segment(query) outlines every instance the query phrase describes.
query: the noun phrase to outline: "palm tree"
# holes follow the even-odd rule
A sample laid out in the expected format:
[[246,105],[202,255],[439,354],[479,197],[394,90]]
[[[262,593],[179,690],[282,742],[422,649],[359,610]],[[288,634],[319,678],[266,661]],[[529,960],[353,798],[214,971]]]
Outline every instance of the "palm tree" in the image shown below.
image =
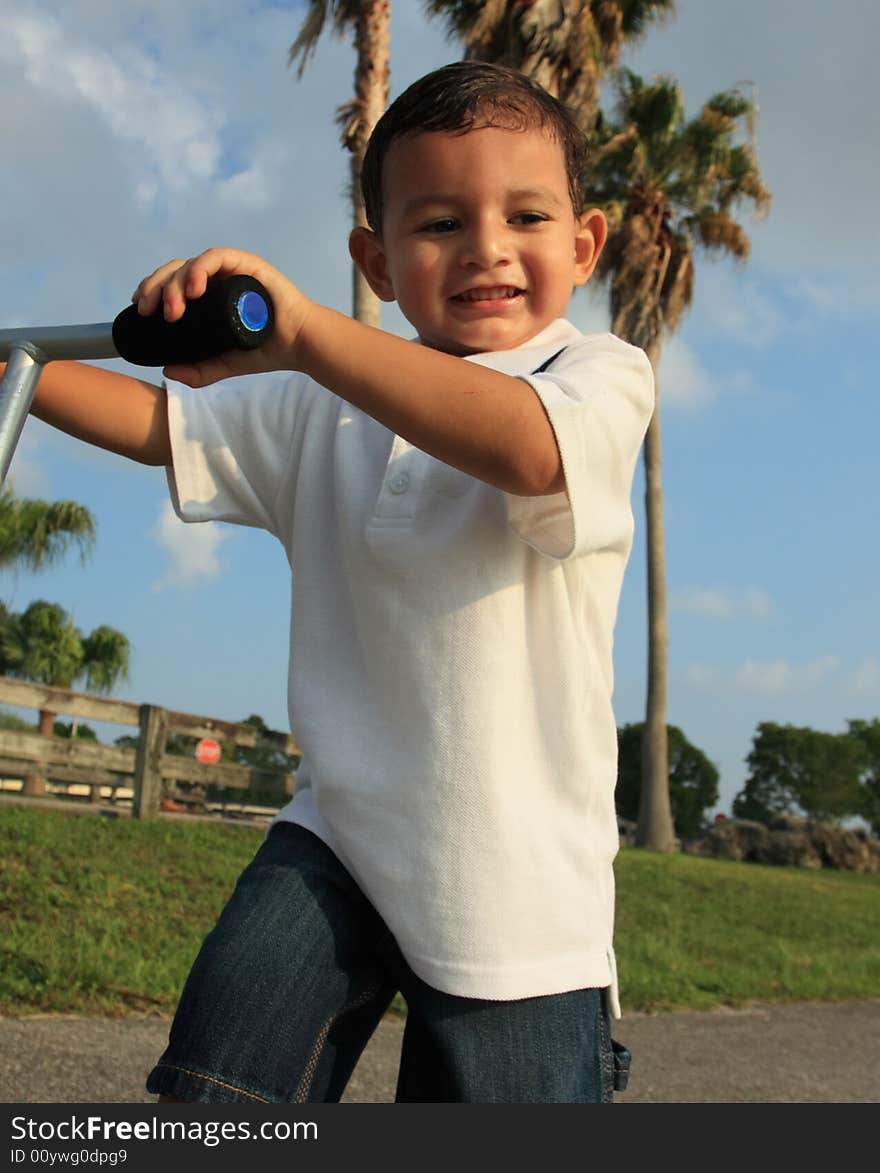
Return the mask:
[[[674,13],[674,0],[425,0],[426,14],[444,17],[450,35],[464,41],[466,58],[506,64],[527,74],[569,107],[585,133],[592,135],[599,120],[599,85],[606,71],[617,68],[624,43],[639,38],[651,22]],[[659,808],[652,818],[651,843],[674,844],[674,834],[669,795],[665,692],[665,660],[667,640],[665,629],[665,600],[649,592],[649,697],[648,734],[643,740],[644,755],[653,755],[651,809]],[[663,591],[664,577],[656,569],[663,566],[662,527],[649,527],[650,548],[649,567],[654,569],[648,591]]]
[[424,0],[426,15],[444,18],[449,36],[464,42],[466,58],[508,65],[526,74],[570,107],[585,131],[591,131],[597,119],[600,81],[607,71],[617,67],[623,43],[639,38],[651,21],[674,13],[675,0]]
[[[746,262],[750,240],[732,213],[743,200],[751,201],[757,214],[769,210],[770,194],[762,180],[751,138],[757,104],[735,88],[709,99],[696,119],[685,121],[683,98],[675,80],[661,77],[649,84],[627,70],[618,74],[617,126],[599,124],[591,199],[606,209],[610,235],[596,272],[609,283],[612,332],[646,350],[656,375],[663,336],[673,333],[694,296],[694,253],[698,247]],[[648,557],[648,685],[637,842],[654,850],[671,851],[675,842],[669,800],[666,701],[667,632],[659,401],[648,429],[644,447],[646,530]],[[749,131],[749,142],[735,142],[743,123]]]
[[83,562],[94,544],[95,528],[93,516],[87,508],[72,501],[48,502],[36,499],[18,499],[6,488],[0,491],[0,567],[22,566],[33,572],[50,565],[64,554],[71,544],[78,545]]
[[[56,687],[71,688],[75,680],[84,678],[88,690],[108,694],[119,680],[129,676],[130,643],[124,634],[109,626],[100,626],[85,637],[60,605],[37,600],[19,615],[4,611],[0,640],[0,671],[9,675]],[[43,736],[52,736],[56,714],[49,710],[40,710],[39,731]]]
[[[353,226],[367,226],[360,184],[360,174],[368,140],[373,128],[387,105],[390,44],[390,0],[310,0],[310,5],[299,33],[289,51],[289,63],[294,64],[299,59],[298,77],[301,77],[318,43],[328,15],[332,15],[338,36],[353,30],[357,58],[354,78],[355,98],[337,107],[337,124],[341,127],[341,143],[351,154],[351,195],[353,210]],[[353,317],[377,328],[380,322],[380,302],[355,264],[353,270]]]

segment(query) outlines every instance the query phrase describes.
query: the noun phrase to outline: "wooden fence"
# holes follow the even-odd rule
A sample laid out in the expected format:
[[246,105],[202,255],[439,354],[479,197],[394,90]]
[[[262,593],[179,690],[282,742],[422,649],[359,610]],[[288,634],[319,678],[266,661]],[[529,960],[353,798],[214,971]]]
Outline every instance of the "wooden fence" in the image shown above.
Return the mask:
[[193,758],[165,752],[168,736],[180,734],[248,747],[265,744],[284,753],[298,755],[301,751],[292,735],[175,711],[150,704],[139,704],[51,687],[0,676],[0,704],[51,712],[75,718],[137,727],[139,731],[137,749],[104,745],[86,739],[52,737],[0,729],[0,777],[24,778],[26,791],[40,792],[40,780],[47,780],[63,790],[69,787],[88,787],[91,801],[100,801],[102,790],[132,789],[132,814],[138,818],[153,818],[159,813],[163,793],[185,804],[195,792],[199,799],[212,788],[240,791],[243,798],[255,787],[277,791],[278,806],[293,793],[293,775],[280,771],[271,771],[223,762],[208,765]]

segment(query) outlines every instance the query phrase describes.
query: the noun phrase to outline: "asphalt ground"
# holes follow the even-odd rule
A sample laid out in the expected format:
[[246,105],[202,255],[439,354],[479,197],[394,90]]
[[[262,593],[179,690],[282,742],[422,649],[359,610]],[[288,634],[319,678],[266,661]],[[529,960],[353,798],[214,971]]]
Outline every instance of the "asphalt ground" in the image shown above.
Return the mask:
[[[613,1035],[634,1053],[628,1090],[615,1095],[616,1103],[880,1103],[880,998],[839,1003],[760,1003],[744,1009],[656,1014],[628,1013],[614,1025]],[[152,1103],[154,1098],[144,1092],[144,1078],[165,1045],[169,1020],[160,1017],[112,1019],[50,1016],[0,1019],[0,1103]],[[393,1101],[403,1024],[399,1017],[386,1016],[361,1058],[342,1102],[389,1103]]]

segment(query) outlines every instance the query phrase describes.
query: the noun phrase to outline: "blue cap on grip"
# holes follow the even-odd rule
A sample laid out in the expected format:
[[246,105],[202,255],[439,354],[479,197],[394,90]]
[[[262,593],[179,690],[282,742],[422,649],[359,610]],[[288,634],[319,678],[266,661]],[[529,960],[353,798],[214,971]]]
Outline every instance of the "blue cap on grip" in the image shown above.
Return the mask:
[[269,310],[266,302],[260,294],[251,290],[241,294],[236,303],[236,309],[242,325],[248,330],[255,333],[265,328],[269,319]]

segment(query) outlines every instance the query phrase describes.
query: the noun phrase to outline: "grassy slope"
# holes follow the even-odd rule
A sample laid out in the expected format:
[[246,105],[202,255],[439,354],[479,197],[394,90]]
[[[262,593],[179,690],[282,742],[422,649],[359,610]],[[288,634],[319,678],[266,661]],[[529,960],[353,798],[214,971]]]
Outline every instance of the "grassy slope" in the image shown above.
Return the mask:
[[[143,823],[12,806],[0,808],[0,1014],[51,1012],[120,1014],[146,1010],[171,1012],[193,956],[264,832],[251,828],[201,823]],[[880,877],[776,868],[625,850],[618,859],[617,950],[624,1010],[735,1005],[748,1000],[838,999],[880,996]]]

